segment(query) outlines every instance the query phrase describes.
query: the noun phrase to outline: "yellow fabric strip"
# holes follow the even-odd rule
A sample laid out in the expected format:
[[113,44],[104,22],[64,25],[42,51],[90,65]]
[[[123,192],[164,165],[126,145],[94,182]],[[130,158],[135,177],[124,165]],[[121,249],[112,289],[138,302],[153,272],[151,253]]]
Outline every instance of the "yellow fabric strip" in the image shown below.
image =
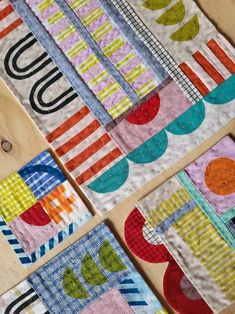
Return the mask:
[[57,12],[48,19],[48,22],[52,25],[53,25],[58,21],[64,17],[64,15],[62,11],[59,11]]
[[93,21],[105,13],[99,8],[96,9],[81,19],[81,20],[84,25],[85,26],[89,26]]
[[46,0],[37,6],[40,12],[43,12],[50,7],[51,7],[54,2],[53,0]]
[[235,253],[227,243],[220,235],[214,226],[198,206],[184,216],[173,225],[176,231],[187,245],[192,253],[209,272],[217,284],[229,300],[233,301],[235,298],[235,293],[231,291],[231,284],[235,279],[234,267],[235,263]]
[[110,31],[111,31],[113,27],[112,26],[110,21],[107,22],[96,30],[92,35],[95,41],[98,41],[99,40]]
[[86,42],[84,42],[83,40],[80,42],[66,53],[71,59],[75,57],[77,55],[83,50],[86,48],[87,48],[87,46]]

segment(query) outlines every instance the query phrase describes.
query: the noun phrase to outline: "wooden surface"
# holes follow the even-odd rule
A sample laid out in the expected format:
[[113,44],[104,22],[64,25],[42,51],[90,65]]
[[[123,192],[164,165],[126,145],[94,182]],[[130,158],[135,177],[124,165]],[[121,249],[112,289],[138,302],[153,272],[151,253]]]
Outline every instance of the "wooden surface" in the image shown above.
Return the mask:
[[[93,219],[75,234],[54,249],[50,252],[32,267],[26,270],[19,263],[18,258],[10,248],[2,234],[0,234],[0,295],[24,279],[32,272],[54,256],[63,250],[102,221],[105,220],[124,247],[123,228],[125,220],[134,207],[135,203],[188,164],[208,149],[224,136],[228,134],[235,136],[235,119],[229,124],[171,168],[166,171],[149,183],[143,188],[120,204],[110,213],[104,218],[96,214]],[[13,144],[12,150],[8,153],[4,152],[0,145],[0,179],[5,177],[15,170],[17,170],[49,146],[21,106],[10,92],[2,80],[0,80],[0,144],[3,140],[7,140]],[[221,32],[235,45],[235,0],[198,0],[198,3],[204,12],[218,27]],[[169,313],[174,313],[164,301],[162,289],[162,280],[167,264],[152,264],[146,263],[131,254],[131,252],[123,247],[153,290],[169,311]],[[90,208],[92,208],[71,178],[67,175],[76,190]],[[225,314],[235,314],[235,304],[222,312]]]

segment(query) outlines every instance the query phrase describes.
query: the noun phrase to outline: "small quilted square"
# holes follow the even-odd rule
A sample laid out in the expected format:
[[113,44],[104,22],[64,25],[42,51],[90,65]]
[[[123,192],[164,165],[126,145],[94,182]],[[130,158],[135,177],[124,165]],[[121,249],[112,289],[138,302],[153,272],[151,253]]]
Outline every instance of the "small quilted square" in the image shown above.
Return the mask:
[[30,188],[38,200],[39,200],[45,196],[49,193],[59,185],[65,181],[66,179],[63,173],[56,162],[48,151],[44,151],[28,163],[22,168],[20,169],[19,173],[20,175]]
[[49,217],[43,209],[40,203],[37,203],[33,206],[27,210],[18,217],[13,220],[8,224],[11,229],[14,233],[19,242],[27,255],[29,255],[36,251],[39,247],[55,236],[59,231],[56,225]]
[[67,249],[39,269],[28,278],[30,284],[40,296],[42,300],[51,314],[66,313],[77,313],[89,304],[105,293],[110,289],[116,286],[134,271],[134,267],[108,228],[105,224],[101,224]]
[[14,172],[6,178],[0,182],[0,212],[6,223],[10,222],[32,206],[37,202],[37,200],[32,192],[18,173]]

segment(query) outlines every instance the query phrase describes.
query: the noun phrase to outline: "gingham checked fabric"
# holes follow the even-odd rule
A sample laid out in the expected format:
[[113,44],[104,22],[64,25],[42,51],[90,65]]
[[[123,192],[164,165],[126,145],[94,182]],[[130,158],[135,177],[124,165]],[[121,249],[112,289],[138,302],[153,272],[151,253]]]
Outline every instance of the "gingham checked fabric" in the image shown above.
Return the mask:
[[32,206],[37,202],[37,200],[32,192],[17,172],[14,172],[6,178],[0,182],[0,212],[6,223],[8,223]]
[[[134,268],[130,261],[108,228],[105,224],[101,224],[59,255],[39,269],[28,278],[29,282],[41,298],[51,314],[65,313],[68,314],[76,313],[91,302],[95,300],[109,289],[115,286],[125,278],[130,275]],[[84,262],[88,253],[94,262],[91,268],[89,263]],[[93,271],[97,267],[97,276],[89,277],[89,271]],[[82,296],[78,296],[77,287],[84,292]],[[116,265],[114,261],[113,254],[116,256],[119,261]],[[108,241],[112,249],[107,246],[103,246]],[[103,284],[100,284],[100,278],[103,278]],[[96,286],[89,283],[96,281]],[[88,268],[88,272],[81,271]],[[116,253],[111,253],[112,250]],[[85,299],[78,299],[80,297]]]
[[19,173],[23,179],[27,184],[38,200],[39,200],[66,180],[65,176],[54,159],[48,151],[44,151],[24,166],[24,167],[20,169]]

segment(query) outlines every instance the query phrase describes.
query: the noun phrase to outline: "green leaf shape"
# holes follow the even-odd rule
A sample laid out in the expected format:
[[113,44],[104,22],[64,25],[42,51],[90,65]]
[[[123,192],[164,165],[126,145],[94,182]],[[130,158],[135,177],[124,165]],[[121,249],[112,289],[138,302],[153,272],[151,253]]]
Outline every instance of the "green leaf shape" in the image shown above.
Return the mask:
[[76,299],[86,299],[91,296],[89,294],[83,285],[79,280],[73,270],[72,267],[68,266],[64,271],[63,276],[63,281],[62,283],[64,291],[69,297]]
[[182,0],[181,0],[174,5],[157,19],[156,22],[159,24],[165,25],[167,26],[174,25],[179,23],[184,19],[185,15],[185,6]]
[[172,0],[145,0],[142,5],[142,6],[146,8],[154,11],[156,10],[160,10],[166,7],[171,1]]
[[97,265],[92,257],[89,253],[88,254],[87,252],[82,261],[81,268],[81,272],[86,282],[91,285],[96,286],[102,285],[108,281],[106,277]]
[[197,36],[199,32],[200,27],[199,22],[197,15],[195,15],[177,31],[171,35],[170,39],[174,41],[180,41],[182,42],[191,40]]
[[108,240],[104,240],[99,250],[99,259],[101,264],[104,269],[110,272],[120,272],[126,269],[128,269],[127,268],[115,251],[111,245]]

